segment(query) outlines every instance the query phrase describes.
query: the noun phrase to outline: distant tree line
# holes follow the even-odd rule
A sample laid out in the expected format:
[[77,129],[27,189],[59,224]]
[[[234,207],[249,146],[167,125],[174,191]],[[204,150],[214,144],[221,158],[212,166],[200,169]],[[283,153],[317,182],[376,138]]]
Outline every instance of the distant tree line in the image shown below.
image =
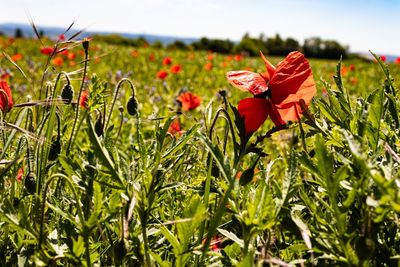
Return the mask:
[[[165,46],[167,49],[190,50],[203,50],[226,54],[245,54],[251,56],[257,56],[261,50],[265,54],[276,56],[285,56],[292,51],[298,50],[303,52],[306,57],[333,59],[337,59],[341,57],[346,58],[349,56],[349,47],[342,45],[336,41],[332,40],[323,40],[318,37],[307,38],[302,45],[296,40],[290,37],[285,39],[278,34],[269,38],[261,33],[257,38],[253,37],[246,33],[239,42],[236,43],[229,40],[211,39],[204,37],[190,44],[177,40]],[[116,45],[124,45],[136,47],[148,46],[150,45],[156,48],[164,48],[164,44],[159,41],[153,42],[151,45],[146,39],[142,37],[134,39],[121,36],[117,34],[99,35],[94,36],[95,39]],[[21,29],[17,28],[15,32],[15,37],[18,38],[24,37]]]

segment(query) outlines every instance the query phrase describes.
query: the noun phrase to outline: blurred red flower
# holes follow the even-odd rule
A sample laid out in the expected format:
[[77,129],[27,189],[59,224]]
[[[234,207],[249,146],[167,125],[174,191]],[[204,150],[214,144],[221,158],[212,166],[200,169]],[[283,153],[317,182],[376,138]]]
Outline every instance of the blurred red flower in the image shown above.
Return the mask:
[[66,38],[64,34],[60,34],[58,38],[59,41],[65,41]]
[[236,60],[234,61],[241,61],[242,60],[242,56],[238,54],[239,55],[235,55],[234,59]]
[[[0,80],[0,108],[3,112],[7,112],[10,111],[13,106],[13,101],[12,97],[11,90],[8,84],[5,80]],[[6,107],[7,105],[7,109],[6,111]]]
[[169,57],[165,57],[163,60],[163,65],[170,65],[172,63],[172,59]]
[[158,72],[157,73],[157,77],[160,79],[165,79],[168,75],[168,73],[166,71],[162,70]]
[[16,178],[18,182],[21,182],[23,178],[24,172],[24,170],[22,166],[20,169],[19,167]]
[[170,125],[167,131],[170,134],[174,136],[177,135],[175,134],[181,135],[183,131],[181,130],[181,126],[179,120],[177,119],[175,119]]
[[387,58],[385,55],[381,55],[380,58],[383,62],[386,62]]
[[54,48],[52,47],[43,47],[45,48],[41,48],[40,51],[42,54],[47,55],[52,55],[54,51]]
[[212,61],[214,59],[214,55],[212,54],[208,54],[207,56],[207,60]]
[[201,102],[201,98],[188,92],[184,93],[183,93],[178,96],[177,101],[179,101],[182,105],[182,109],[186,111],[189,111],[194,109],[199,106]]
[[17,61],[21,60],[23,58],[22,54],[16,53],[18,54],[13,55],[11,58],[12,60],[16,62]]
[[136,50],[132,50],[131,55],[133,57],[138,57],[139,56],[139,52]]
[[210,61],[208,64],[207,62],[204,66],[204,69],[208,71],[211,71],[213,67],[213,65]]
[[175,74],[179,73],[182,69],[181,65],[177,64],[176,64],[174,65],[170,68],[170,71]]
[[395,61],[396,64],[400,64],[400,57],[397,57]]
[[76,54],[72,52],[68,52],[67,57],[68,60],[74,60],[76,58]]
[[62,66],[63,64],[63,58],[58,56],[59,57],[55,57],[52,61],[53,64],[57,66]]
[[83,90],[80,98],[79,104],[82,108],[86,109],[88,104],[89,92],[85,90],[84,92]]
[[154,61],[155,59],[155,55],[153,53],[149,55],[149,59],[150,61]]
[[308,106],[316,92],[316,88],[311,69],[308,62],[302,53],[295,51],[288,54],[286,58],[278,64],[276,68],[260,53],[267,70],[263,73],[256,73],[248,71],[231,71],[227,73],[227,80],[234,86],[243,91],[247,91],[254,95],[254,98],[246,98],[240,101],[238,107],[239,114],[244,117],[246,133],[253,133],[258,129],[269,116],[276,126],[287,124],[286,121],[298,121],[301,116],[300,100],[304,102]]
[[352,72],[356,71],[355,70],[355,66],[356,65],[352,64],[349,66],[349,70]]

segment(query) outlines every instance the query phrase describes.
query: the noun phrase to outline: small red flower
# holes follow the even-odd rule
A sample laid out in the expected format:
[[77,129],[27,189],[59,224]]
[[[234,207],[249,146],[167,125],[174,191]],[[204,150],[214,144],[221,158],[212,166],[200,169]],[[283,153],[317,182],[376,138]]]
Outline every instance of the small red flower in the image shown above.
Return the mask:
[[165,57],[163,60],[163,65],[168,65],[172,64],[172,59],[169,57]]
[[22,54],[16,53],[18,54],[13,55],[11,58],[12,60],[16,62],[17,61],[21,60],[23,58]]
[[88,104],[89,92],[87,91],[83,91],[81,95],[81,97],[79,103],[82,108],[86,109]]
[[18,169],[20,170],[18,170],[16,178],[18,182],[21,182],[23,178],[24,172],[24,170],[22,166],[21,168]]
[[150,61],[154,61],[155,59],[155,55],[153,53],[149,55],[149,59]]
[[387,58],[385,55],[381,55],[380,58],[383,62],[386,62]]
[[349,70],[352,72],[356,71],[355,70],[355,66],[356,65],[352,64],[349,66]]
[[205,70],[210,71],[212,70],[213,66],[214,65],[210,62],[208,63],[206,63],[204,67]]
[[60,34],[58,38],[59,41],[65,41],[66,38],[64,34]]
[[157,77],[160,79],[165,79],[168,75],[168,73],[166,71],[162,70],[158,72],[157,73]]
[[[13,101],[12,97],[11,90],[6,81],[4,80],[0,80],[0,108],[3,112],[7,112],[10,111],[13,106]],[[7,110],[6,108],[7,105]],[[8,102],[7,100],[8,98]]]
[[53,64],[57,66],[62,66],[63,64],[63,58],[61,57],[55,57],[52,61]]
[[179,73],[182,69],[181,65],[177,64],[176,64],[174,65],[170,68],[170,71],[175,74]]
[[179,101],[182,105],[182,109],[186,111],[189,111],[194,109],[199,106],[201,102],[201,98],[188,92],[184,93],[182,93],[182,94],[178,96],[177,101]]
[[132,50],[131,55],[131,56],[136,58],[137,57],[139,56],[139,52],[136,50]]
[[231,71],[227,73],[227,80],[234,86],[243,91],[247,91],[254,95],[254,98],[246,98],[240,101],[238,107],[239,114],[244,117],[246,133],[253,133],[258,129],[269,116],[276,126],[283,125],[288,121],[298,121],[301,116],[300,100],[304,102],[308,106],[316,92],[316,88],[311,69],[308,62],[302,53],[295,51],[290,53],[285,59],[278,64],[276,68],[260,53],[267,70],[263,73],[256,73],[248,71]]
[[177,135],[175,134],[181,135],[183,131],[181,130],[181,126],[179,120],[177,119],[175,119],[170,125],[167,131],[170,134],[174,136]]
[[40,51],[42,54],[47,55],[52,55],[54,51],[54,48],[52,47],[43,47],[45,48],[41,48]]
[[396,64],[400,64],[400,57],[397,57],[395,61]]
[[212,61],[214,59],[214,55],[212,54],[208,54],[207,56],[207,60],[210,61]]
[[235,61],[239,61],[238,62],[242,60],[242,56],[238,54],[239,55],[235,55],[234,57]]
[[68,60],[74,60],[76,58],[76,54],[72,52],[68,52],[67,57]]

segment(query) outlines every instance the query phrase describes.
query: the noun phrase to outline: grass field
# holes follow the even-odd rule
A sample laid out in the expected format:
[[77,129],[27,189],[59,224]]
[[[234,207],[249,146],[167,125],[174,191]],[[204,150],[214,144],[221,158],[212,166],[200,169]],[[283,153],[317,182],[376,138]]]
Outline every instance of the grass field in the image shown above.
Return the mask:
[[[303,107],[302,120],[278,127],[269,119],[252,135],[246,134],[236,108],[240,100],[252,95],[231,86],[225,75],[230,70],[247,70],[262,74],[266,69],[261,58],[203,52],[157,49],[150,46],[136,48],[110,45],[92,40],[59,42],[54,51],[54,40],[11,40],[0,36],[0,46],[4,52],[0,57],[0,76],[11,88],[13,109],[2,108],[0,122],[0,266],[258,266],[322,265],[397,266],[400,255],[399,214],[400,210],[399,177],[400,149],[400,100],[398,96],[400,64],[384,64],[378,57],[372,62],[357,60],[343,61],[309,60],[317,90],[309,107]],[[283,59],[266,57],[275,65]]]

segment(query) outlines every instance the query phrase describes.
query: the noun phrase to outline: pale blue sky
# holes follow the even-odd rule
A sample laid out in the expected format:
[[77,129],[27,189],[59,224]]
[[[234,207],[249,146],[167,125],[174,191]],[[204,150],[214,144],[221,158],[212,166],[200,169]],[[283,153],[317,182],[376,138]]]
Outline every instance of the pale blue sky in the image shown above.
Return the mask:
[[325,39],[334,39],[344,44],[350,45],[352,51],[366,51],[370,49],[381,54],[400,54],[400,35],[398,31],[400,24],[400,0],[263,0],[151,0],[69,0],[65,1],[43,0],[13,0],[2,6],[0,22],[28,22],[28,13],[37,25],[56,26],[67,26],[76,18],[78,28],[83,28],[89,26],[88,30],[94,30],[157,34],[191,37],[229,38],[233,40],[239,40],[244,33],[248,31],[251,35],[258,36],[261,32],[268,36],[279,33],[284,37],[293,37],[301,41],[308,37],[319,36]]

